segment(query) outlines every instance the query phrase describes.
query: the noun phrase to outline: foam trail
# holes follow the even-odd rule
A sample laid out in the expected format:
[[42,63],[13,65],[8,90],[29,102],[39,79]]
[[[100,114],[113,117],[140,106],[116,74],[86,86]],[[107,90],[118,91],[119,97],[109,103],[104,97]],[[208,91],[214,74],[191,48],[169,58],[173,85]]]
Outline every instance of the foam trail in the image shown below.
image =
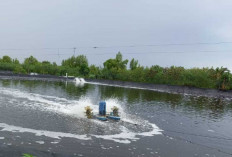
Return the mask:
[[162,130],[158,128],[155,124],[151,124],[150,122],[150,125],[154,128],[151,131],[147,132],[138,133],[132,132],[125,127],[122,127],[122,132],[120,134],[110,135],[93,135],[94,137],[101,138],[107,140],[111,140],[115,142],[127,144],[131,143],[132,140],[138,140],[140,139],[139,136],[145,136],[143,137],[150,136],[159,135],[163,134],[161,132]]
[[149,132],[137,133],[132,132],[130,131],[126,128],[122,126],[122,132],[118,134],[108,135],[80,135],[68,133],[61,132],[57,132],[44,130],[38,130],[16,126],[10,125],[4,123],[0,123],[0,127],[2,128],[0,131],[5,131],[23,133],[32,133],[36,135],[37,136],[44,136],[56,139],[61,139],[62,137],[79,139],[82,140],[90,140],[92,139],[91,136],[102,139],[109,140],[120,143],[127,144],[131,143],[131,140],[138,140],[141,139],[137,136],[147,136],[160,135],[162,130],[159,129],[156,125],[152,124],[153,128],[153,130]]
[[85,140],[90,140],[91,138],[86,135],[78,135],[69,133],[57,132],[42,130],[38,130],[27,128],[25,128],[17,126],[9,125],[4,123],[0,123],[0,127],[2,128],[1,131],[17,132],[22,133],[32,133],[36,135],[37,136],[44,136],[57,139],[61,139],[61,137],[76,138],[76,139]]
[[88,84],[99,85],[106,86],[117,87],[128,88],[135,89],[148,90],[160,92],[165,93],[169,93],[180,94],[177,92],[170,92],[165,90],[157,89],[153,89],[138,87],[129,86],[121,85],[110,84],[104,83],[90,82],[85,81],[87,82],[84,83]]

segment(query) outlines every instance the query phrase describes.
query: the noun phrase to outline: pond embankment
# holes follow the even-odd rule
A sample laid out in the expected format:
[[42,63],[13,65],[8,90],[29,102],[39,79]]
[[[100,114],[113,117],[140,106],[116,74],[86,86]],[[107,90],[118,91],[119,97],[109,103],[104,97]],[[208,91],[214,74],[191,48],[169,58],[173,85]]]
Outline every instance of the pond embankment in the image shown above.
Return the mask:
[[[232,90],[228,91],[222,91],[214,89],[207,89],[192,87],[185,86],[165,85],[160,84],[142,83],[133,82],[119,81],[112,80],[94,79],[84,79],[88,82],[86,83],[113,86],[129,88],[135,88],[139,89],[156,91],[161,92],[179,94],[189,95],[200,96],[212,97],[219,98],[225,98],[232,99]],[[63,76],[43,75],[35,75],[19,74],[15,74],[11,72],[0,72],[0,79],[5,79],[10,80],[8,79],[15,80],[31,80],[52,81],[73,81],[74,78],[67,78]]]

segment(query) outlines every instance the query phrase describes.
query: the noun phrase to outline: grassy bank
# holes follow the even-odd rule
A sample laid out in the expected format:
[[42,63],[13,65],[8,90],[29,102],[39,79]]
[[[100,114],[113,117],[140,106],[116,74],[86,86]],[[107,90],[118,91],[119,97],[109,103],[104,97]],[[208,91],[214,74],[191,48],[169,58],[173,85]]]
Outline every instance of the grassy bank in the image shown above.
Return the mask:
[[137,60],[133,59],[129,62],[128,60],[124,60],[120,52],[113,59],[109,59],[103,63],[103,67],[98,67],[94,65],[89,65],[86,56],[82,55],[75,57],[73,56],[65,60],[63,60],[61,65],[57,65],[55,62],[51,63],[49,61],[45,61],[39,62],[35,57],[31,56],[25,59],[23,63],[20,63],[17,59],[13,59],[8,56],[3,56],[0,60],[0,70],[23,74],[33,73],[54,75],[59,76],[63,76],[67,73],[73,76],[89,78],[96,79],[105,79],[138,82],[159,84],[180,85],[202,88],[210,88],[224,90],[232,90],[232,75],[228,69],[223,67],[217,68],[196,68],[186,69],[183,67],[177,67],[173,66],[169,67],[161,67],[156,65],[149,67],[140,66]]

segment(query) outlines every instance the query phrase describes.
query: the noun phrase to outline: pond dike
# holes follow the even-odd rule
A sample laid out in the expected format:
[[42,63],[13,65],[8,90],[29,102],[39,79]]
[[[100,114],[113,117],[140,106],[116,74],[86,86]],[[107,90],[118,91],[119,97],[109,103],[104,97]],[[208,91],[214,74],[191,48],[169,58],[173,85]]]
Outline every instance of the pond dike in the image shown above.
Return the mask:
[[58,81],[56,82],[63,81],[73,81],[74,78],[67,78],[62,76],[46,75],[39,75],[41,74],[36,75],[20,74],[15,74],[11,72],[4,72],[0,71],[0,79],[7,80],[33,80],[50,81]]
[[134,88],[142,89],[146,90],[150,90],[154,91],[167,93],[180,94],[198,96],[212,97],[219,98],[225,98],[232,99],[232,90],[228,91],[223,91],[215,89],[210,89],[191,87],[186,86],[168,85],[157,84],[145,83],[130,82],[120,81],[111,80],[93,79],[85,79],[85,81],[90,83],[95,84],[106,85],[119,87]]

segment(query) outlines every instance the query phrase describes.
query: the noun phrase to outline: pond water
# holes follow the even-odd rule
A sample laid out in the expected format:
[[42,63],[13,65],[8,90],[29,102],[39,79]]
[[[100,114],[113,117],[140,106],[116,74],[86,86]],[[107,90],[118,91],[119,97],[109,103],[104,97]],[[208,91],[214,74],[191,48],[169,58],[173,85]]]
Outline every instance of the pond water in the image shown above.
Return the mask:
[[[87,83],[83,84],[76,84],[72,82],[59,82],[16,80],[0,80],[0,156],[20,156],[24,153],[28,153],[38,156],[158,156],[169,156],[173,157],[186,156],[232,156],[232,101],[228,99],[208,98],[207,97],[162,93],[152,91],[100,85]],[[121,118],[121,122],[116,122],[110,121],[104,122],[94,119],[87,119],[84,113],[84,107],[89,106],[92,108],[94,113],[98,113],[98,102],[105,99],[108,113],[113,106],[118,106]]]

